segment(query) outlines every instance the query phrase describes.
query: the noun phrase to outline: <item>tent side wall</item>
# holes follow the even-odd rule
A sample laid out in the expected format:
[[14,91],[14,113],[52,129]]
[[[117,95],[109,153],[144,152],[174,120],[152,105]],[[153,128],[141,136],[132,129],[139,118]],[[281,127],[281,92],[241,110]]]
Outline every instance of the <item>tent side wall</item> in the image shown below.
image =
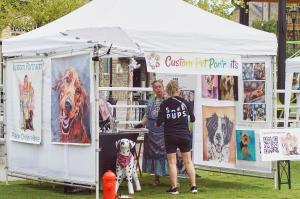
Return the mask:
[[[90,119],[89,123],[91,144],[81,146],[61,143],[56,145],[53,141],[53,136],[51,124],[51,108],[53,108],[53,103],[51,106],[51,93],[53,85],[52,76],[52,59],[60,57],[50,57],[19,59],[11,59],[6,62],[6,81],[5,83],[7,99],[6,104],[6,121],[7,131],[6,142],[7,146],[8,174],[13,175],[22,175],[35,177],[39,179],[47,179],[69,183],[75,183],[92,186],[96,186],[96,155],[94,155],[97,147],[95,141],[95,110],[94,79],[92,74],[93,68],[89,60],[90,75],[89,83],[90,85],[90,100],[88,104],[90,107]],[[19,93],[18,85],[20,81],[17,76],[15,71],[13,70],[16,63],[26,63],[38,61],[43,63],[42,84],[41,90],[36,89],[35,94],[42,92],[42,99],[34,99],[42,102],[41,110],[36,109],[35,115],[39,111],[41,111],[41,142],[33,144],[31,143],[24,143],[20,137],[21,142],[13,139],[12,133],[17,131],[16,127],[21,123],[20,117],[15,114],[21,114],[19,110],[20,102],[18,97]],[[72,56],[84,56],[91,60],[91,53],[73,53],[64,55],[65,57]],[[25,130],[25,135],[30,132],[29,130]],[[34,126],[37,123],[33,122]]]

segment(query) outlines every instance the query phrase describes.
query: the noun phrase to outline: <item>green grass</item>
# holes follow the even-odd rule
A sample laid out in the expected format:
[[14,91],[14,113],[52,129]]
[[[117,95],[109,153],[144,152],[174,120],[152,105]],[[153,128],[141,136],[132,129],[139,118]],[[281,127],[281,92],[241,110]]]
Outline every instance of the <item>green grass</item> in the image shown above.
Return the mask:
[[[197,179],[198,186],[200,187],[200,192],[197,194],[193,194],[189,193],[188,179],[179,179],[181,186],[179,195],[177,196],[166,194],[165,191],[169,186],[169,181],[168,177],[162,178],[162,183],[160,186],[154,187],[150,185],[152,178],[152,176],[145,174],[140,179],[142,186],[142,192],[134,194],[134,198],[141,199],[147,199],[170,198],[174,199],[181,198],[192,199],[201,198],[205,199],[210,198],[226,199],[233,198],[264,198],[268,199],[287,198],[300,198],[300,171],[299,173],[300,162],[292,162],[292,190],[288,189],[287,185],[282,185],[282,190],[274,190],[273,179],[268,179],[236,175],[212,172],[198,170],[197,173],[202,177]],[[63,198],[82,199],[91,199],[95,197],[95,193],[88,193],[64,194],[62,186],[55,186],[55,189],[49,183],[42,183],[27,180],[23,181],[18,181],[10,182],[7,187],[4,182],[0,182],[0,199],[59,199]],[[126,186],[123,181],[120,192],[126,194],[127,190]],[[102,198],[101,193],[99,198]]]

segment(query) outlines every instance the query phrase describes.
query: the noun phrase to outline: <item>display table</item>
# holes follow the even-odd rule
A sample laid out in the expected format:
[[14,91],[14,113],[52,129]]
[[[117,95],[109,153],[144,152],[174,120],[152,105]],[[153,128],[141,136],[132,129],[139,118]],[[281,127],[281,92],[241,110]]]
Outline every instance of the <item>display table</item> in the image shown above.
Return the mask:
[[[142,134],[148,133],[148,130],[144,128],[140,128],[142,129],[118,129],[117,133],[100,133],[99,136],[99,146],[100,150],[99,155],[99,173],[100,179],[104,173],[108,170],[112,170],[115,174],[116,168],[116,159],[118,150],[117,150],[115,142],[120,139],[126,138],[131,140],[137,143],[137,139],[139,135],[144,135]],[[139,149],[137,153],[134,146],[131,152],[137,157],[138,157],[139,159],[141,150],[140,151]],[[138,163],[137,166],[140,170],[140,167]],[[139,142],[139,144],[143,144],[141,143]]]

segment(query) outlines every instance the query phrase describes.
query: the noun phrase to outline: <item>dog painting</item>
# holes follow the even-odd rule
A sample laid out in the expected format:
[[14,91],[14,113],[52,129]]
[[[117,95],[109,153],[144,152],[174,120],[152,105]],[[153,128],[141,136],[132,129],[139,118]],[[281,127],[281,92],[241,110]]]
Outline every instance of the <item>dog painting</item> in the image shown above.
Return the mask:
[[136,143],[131,140],[123,138],[124,139],[117,140],[115,144],[118,151],[117,155],[116,166],[116,175],[117,179],[116,184],[116,192],[117,192],[124,178],[126,179],[128,187],[128,193],[130,194],[134,194],[133,182],[136,188],[136,191],[141,191],[141,187],[136,170],[136,162],[134,157],[132,153],[131,152],[131,148],[132,150],[135,144]]
[[235,76],[219,76],[219,100],[238,100],[238,88],[237,77]]
[[252,130],[237,130],[236,133],[236,141],[237,145],[236,146],[237,156],[237,160],[256,161],[256,157],[255,138],[255,132]]
[[218,99],[218,76],[214,75],[203,75],[202,78],[202,97],[205,98]]
[[266,121],[266,105],[264,104],[253,104],[253,120],[256,121]]
[[265,82],[263,81],[244,81],[244,103],[265,103]]
[[24,75],[24,81],[20,84],[19,85],[20,100],[21,118],[21,128],[25,133],[27,129],[28,130],[33,131],[34,129],[33,123],[34,109],[34,89],[32,85],[32,83],[29,79],[28,74]]
[[257,80],[265,80],[265,63],[255,63],[254,66],[254,79]]
[[[89,144],[91,141],[89,123],[89,73],[87,72],[89,67],[89,62],[86,55],[73,56],[75,57],[60,58],[52,60],[52,108],[51,115],[52,137],[52,142],[79,144]],[[82,74],[88,74],[87,77]]]
[[253,63],[243,63],[242,66],[243,76],[243,80],[253,80],[254,76]]
[[253,104],[243,104],[243,120],[248,121],[253,121]]
[[293,155],[298,155],[300,154],[298,150],[299,150],[299,146],[298,139],[296,136],[291,133],[287,132],[282,136],[280,137],[281,141],[282,148],[283,154],[284,155],[290,156]]
[[202,111],[203,109],[203,125],[204,129],[203,136],[203,160],[208,161],[221,162],[234,164],[235,162],[235,130],[235,107],[217,107],[203,106]]

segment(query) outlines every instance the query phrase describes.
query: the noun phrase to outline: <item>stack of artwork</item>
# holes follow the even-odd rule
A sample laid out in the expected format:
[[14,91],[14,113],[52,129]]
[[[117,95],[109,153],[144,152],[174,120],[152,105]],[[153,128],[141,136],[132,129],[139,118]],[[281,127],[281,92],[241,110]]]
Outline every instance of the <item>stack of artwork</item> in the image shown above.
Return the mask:
[[258,122],[259,121],[266,121],[266,112],[265,89],[265,63],[243,63],[242,68],[243,66],[243,92],[244,96],[243,101],[243,120],[248,121]]

